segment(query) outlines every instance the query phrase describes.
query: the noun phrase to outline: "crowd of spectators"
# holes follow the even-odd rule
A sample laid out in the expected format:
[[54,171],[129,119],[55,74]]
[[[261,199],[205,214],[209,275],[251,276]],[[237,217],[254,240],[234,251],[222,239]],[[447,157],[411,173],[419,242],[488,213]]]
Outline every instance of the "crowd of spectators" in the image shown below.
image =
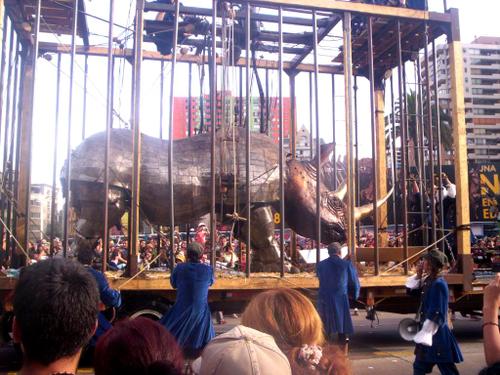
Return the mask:
[[[96,375],[105,374],[137,375],[146,374],[230,374],[237,373],[246,374],[275,372],[281,374],[351,374],[349,360],[344,352],[337,347],[326,342],[321,319],[309,299],[298,291],[283,288],[269,291],[255,297],[243,313],[242,324],[209,342],[198,360],[186,358],[183,350],[174,337],[162,324],[143,318],[131,320],[125,319],[116,323],[100,337],[95,348],[93,364]],[[77,261],[66,259],[48,259],[36,263],[23,269],[15,290],[13,339],[23,356],[22,367],[19,374],[75,374],[82,351],[90,341],[96,330],[99,312],[99,285],[86,267]]]
[[500,235],[495,236],[488,236],[481,238],[477,239],[472,245],[471,250],[475,264],[476,270],[484,269],[493,272],[500,272]]
[[[140,268],[152,269],[157,268],[161,269],[168,268],[170,263],[171,249],[169,235],[153,235],[141,237],[139,244],[138,255],[137,261]],[[216,253],[216,259],[218,267],[237,271],[244,270],[245,266],[246,247],[244,243],[224,233],[219,233],[217,237],[217,243],[215,247]],[[184,233],[174,232],[173,256],[176,264],[186,262],[186,253],[189,242],[196,242],[202,245],[204,249],[202,260],[203,263],[210,263],[211,239],[207,226],[201,222],[196,229],[191,229],[189,234]],[[127,238],[119,237],[109,241],[108,269],[113,270],[121,270],[125,268],[128,262],[127,255],[128,242]],[[95,261],[100,262],[102,258],[102,241],[98,239],[94,245]]]

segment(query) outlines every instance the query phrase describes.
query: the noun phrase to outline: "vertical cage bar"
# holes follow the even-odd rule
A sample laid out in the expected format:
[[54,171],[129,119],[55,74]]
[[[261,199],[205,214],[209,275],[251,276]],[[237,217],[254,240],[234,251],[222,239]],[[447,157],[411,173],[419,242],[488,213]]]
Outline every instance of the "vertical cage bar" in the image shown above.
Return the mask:
[[192,137],[192,63],[189,63],[188,85],[188,137]]
[[241,65],[238,70],[239,72],[239,90],[238,115],[238,125],[239,127],[243,127],[243,68]]
[[51,230],[50,236],[51,240],[50,249],[50,254],[54,256],[54,239],[55,235],[56,215],[56,203],[57,171],[58,145],[59,122],[60,116],[59,117],[60,103],[60,94],[61,72],[62,58],[61,53],[57,53],[57,65],[56,88],[56,96],[55,117],[54,140],[53,160],[52,177],[51,211],[51,222],[50,220]]
[[[408,101],[407,82],[407,67],[405,62],[403,60],[403,102],[402,107],[404,110],[405,115],[404,120],[405,118],[403,125],[405,129],[407,137],[405,140],[404,150],[405,150],[407,164],[406,169],[407,167],[407,178],[409,173],[410,167],[410,156],[409,152],[410,148],[409,141],[409,118],[410,120],[409,111]],[[402,53],[404,53],[404,49],[403,51]],[[407,185],[407,179],[406,183]]]
[[[443,173],[442,164],[442,148],[441,117],[439,101],[438,78],[436,48],[435,41],[433,38],[432,43],[433,65],[434,91],[434,98],[435,102],[436,114],[437,146],[437,162],[438,172],[440,179]],[[443,230],[444,229],[444,210],[442,189],[440,188],[438,191],[439,204],[440,220],[440,225],[439,238],[443,237],[445,234]],[[445,245],[443,241],[439,243],[441,250],[444,251]],[[454,256],[453,251],[452,254]]]
[[[9,177],[9,184],[8,189],[14,198],[16,193],[14,189],[16,178],[16,167],[17,161],[16,159],[18,144],[16,140],[19,135],[19,129],[18,125],[20,121],[19,119],[21,104],[20,106],[21,92],[21,63],[22,59],[21,52],[21,43],[19,39],[16,48],[16,58],[15,79],[16,81],[14,85],[14,101],[12,105],[12,129],[10,139],[10,148],[9,163],[11,170]],[[11,216],[8,220],[11,230],[13,233],[14,237],[17,237],[16,230],[16,219],[18,210],[16,199],[9,199],[9,206],[10,204],[9,212]],[[15,244],[7,243],[7,254],[10,254],[10,250],[15,249]]]
[[174,248],[175,242],[174,233],[175,223],[174,200],[173,167],[174,156],[173,151],[174,125],[174,102],[175,80],[175,75],[177,59],[177,49],[178,39],[179,23],[180,1],[176,1],[175,5],[174,28],[172,44],[172,55],[171,66],[169,100],[169,136],[168,143],[169,141],[168,156],[168,180],[169,202],[169,214],[170,236],[171,251],[170,258],[170,269],[173,270],[175,265],[175,259]]
[[[284,261],[285,257],[284,246],[284,230],[285,214],[284,199],[285,201],[284,192],[284,160],[283,156],[284,148],[284,135],[283,128],[284,124],[283,103],[283,83],[282,85],[284,67],[283,56],[283,10],[280,6],[278,11],[279,49],[278,87],[279,95],[279,188],[280,204],[279,208],[280,212],[280,223],[279,227],[280,233],[280,276],[284,277]],[[266,90],[268,90],[268,79],[267,75],[268,70],[266,70]],[[267,106],[269,103],[268,92],[267,95]]]
[[245,154],[246,185],[245,190],[246,218],[247,220],[246,225],[247,229],[246,238],[246,276],[250,277],[251,265],[250,253],[251,243],[251,192],[250,159],[251,155],[250,120],[251,112],[250,108],[251,106],[250,89],[251,85],[250,66],[251,29],[250,23],[251,21],[251,8],[250,3],[247,3],[246,8],[245,20],[246,46],[246,105]]
[[[296,113],[296,96],[295,98],[296,90],[295,86],[296,84],[296,73],[289,73],[290,97],[291,104],[290,107],[290,120],[291,124],[290,129],[290,137],[291,135],[290,144],[290,151],[292,159],[296,159],[297,150],[296,149],[296,133],[297,125],[295,113]],[[296,233],[292,231],[291,235],[290,248],[290,255],[293,261],[297,259],[297,240]]]
[[425,165],[425,134],[423,120],[423,103],[422,80],[422,76],[420,59],[417,59],[417,80],[416,107],[417,116],[416,127],[418,135],[417,134],[418,140],[417,141],[418,145],[417,149],[418,159],[420,160],[419,173],[419,180],[418,184],[420,192],[420,211],[421,223],[425,226],[421,229],[422,233],[423,244],[428,245],[427,215],[425,212],[426,205],[425,201],[427,181],[426,177],[427,173]]
[[269,86],[269,69],[265,69],[265,94],[266,98],[265,105],[265,116],[266,122],[265,120],[266,127],[265,125],[267,135],[269,135],[271,130],[270,127],[269,121],[270,115],[269,111],[270,109]]
[[374,240],[375,262],[375,275],[379,275],[380,260],[379,253],[379,235],[378,231],[379,223],[377,204],[378,192],[378,166],[377,141],[378,133],[376,117],[375,90],[374,58],[373,49],[373,19],[370,15],[368,18],[368,56],[369,70],[370,92],[371,123],[372,139],[372,149],[373,189],[373,222]]
[[[11,49],[7,44],[7,34],[8,36],[7,28],[7,24],[10,23],[6,11],[4,14],[3,25],[2,48],[1,55],[0,78],[0,145],[1,143],[2,136],[1,132],[3,123],[2,118],[3,120],[4,105],[3,101],[4,97],[3,93],[4,93],[5,86],[4,82],[7,81],[7,86],[10,80],[5,79],[6,69],[8,64],[7,57],[7,50]],[[0,231],[0,235],[2,235],[3,231],[4,230]],[[7,78],[8,76],[8,70],[7,72]],[[0,193],[3,194],[3,192]]]
[[315,112],[316,112],[315,119],[315,123],[316,141],[315,145],[316,151],[316,167],[317,171],[316,178],[316,246],[317,244],[316,253],[316,264],[320,263],[321,235],[321,159],[320,146],[319,101],[319,89],[318,85],[319,79],[318,45],[317,20],[317,14],[315,9],[312,13],[313,19],[313,39],[314,71],[314,82]]
[[[3,24],[3,30],[1,52],[0,75],[0,143],[1,145],[2,131],[2,127],[3,111],[4,107],[3,102],[4,83],[5,79],[6,62],[7,40],[7,24],[9,20],[7,13],[4,9]],[[3,191],[0,191],[0,214],[3,220],[3,213],[4,195]],[[4,234],[4,230],[3,226],[0,230],[0,244],[3,244]],[[7,235],[7,231],[5,229],[5,235]]]
[[[357,76],[354,76],[353,96],[354,110],[354,124],[353,122],[354,130],[354,177],[356,184],[354,201],[356,206],[360,206],[360,174],[359,151],[359,136],[358,129],[359,131],[358,110],[358,89]],[[356,240],[359,244],[360,238],[361,222],[356,222]]]
[[[4,190],[7,189],[6,181],[8,181],[10,173],[8,162],[9,135],[12,131],[10,118],[11,110],[10,112],[12,97],[12,88],[14,69],[14,62],[15,40],[14,38],[15,34],[13,24],[10,22],[9,52],[7,64],[7,79],[6,98],[5,111],[3,155],[2,164],[2,190],[3,196],[0,203],[1,205],[1,215],[2,219],[8,227],[9,224],[8,219],[8,210],[10,205],[8,195]],[[10,241],[10,234],[6,229],[5,236],[6,246]],[[0,116],[0,122],[4,119]],[[1,91],[0,95],[4,95]]]
[[67,137],[66,162],[66,168],[65,173],[66,177],[65,186],[65,193],[64,195],[66,199],[64,209],[64,239],[63,256],[66,257],[70,245],[69,240],[69,210],[71,202],[70,190],[71,188],[71,143],[72,129],[73,107],[73,98],[74,80],[75,68],[76,46],[77,23],[78,15],[78,0],[74,0],[73,7],[73,15],[72,34],[70,56],[70,68],[69,89],[68,114]]
[[313,125],[314,121],[313,108],[313,101],[314,97],[313,88],[313,72],[309,72],[309,139],[310,159],[312,160],[314,156],[313,151]]
[[[391,142],[392,164],[392,186],[395,187],[396,185],[397,161],[396,140],[396,120],[395,105],[394,86],[394,82],[393,75],[391,75],[390,80],[390,87],[391,109],[391,125],[392,133]],[[394,223],[395,229],[394,235],[396,242],[397,247],[398,229],[398,218],[396,210],[396,194],[394,193],[392,197],[393,225]],[[393,190],[396,192],[396,189]]]
[[41,0],[38,0],[36,8],[36,14],[34,22],[35,26],[34,31],[34,42],[31,51],[31,61],[25,65],[26,71],[32,70],[32,75],[29,84],[29,96],[31,107],[29,114],[29,118],[23,126],[21,133],[21,137],[25,139],[27,138],[27,145],[25,142],[22,146],[27,155],[23,155],[24,162],[22,166],[24,170],[19,179],[24,189],[25,196],[20,199],[20,200],[24,200],[25,206],[20,208],[24,210],[24,237],[22,240],[25,249],[28,249],[29,239],[29,231],[30,227],[29,222],[30,215],[31,177],[32,145],[33,138],[32,129],[34,120],[35,94],[36,71],[39,48],[39,38],[41,15]]
[[217,98],[217,55],[216,51],[217,43],[217,29],[216,25],[217,15],[217,0],[213,0],[212,5],[212,41],[211,46],[212,52],[211,56],[212,60],[210,65],[209,80],[211,84],[210,90],[211,134],[211,164],[210,187],[210,233],[211,237],[210,256],[210,263],[215,270],[215,264],[216,224],[216,159],[215,155],[216,145],[216,132]]
[[[16,162],[15,158],[17,145],[17,132],[19,120],[20,94],[21,81],[20,72],[21,54],[20,56],[21,45],[19,37],[16,44],[15,70],[14,97],[12,107],[11,143],[10,149],[9,162],[11,173],[9,179],[9,185],[8,190],[12,193],[12,197],[15,194],[13,190],[16,171]],[[11,200],[12,222],[10,225],[15,236],[15,226],[14,225],[17,212],[17,205],[15,200]]]
[[164,99],[165,89],[164,74],[165,62],[163,59],[160,64],[160,95],[159,124],[159,135],[160,139],[163,139],[163,134],[164,114]]
[[[114,125],[114,119],[115,111],[114,107],[115,95],[115,71],[116,59],[113,55],[112,64],[112,85],[111,90],[112,88],[111,99],[112,116],[111,119],[111,126],[113,129]],[[119,118],[119,126],[121,129],[122,123],[121,118]]]
[[141,159],[141,138],[140,122],[141,88],[143,49],[144,9],[144,0],[137,0],[136,5],[134,42],[134,54],[132,70],[132,108],[131,106],[133,137],[133,158],[132,181],[132,194],[129,223],[129,246],[128,271],[129,275],[134,275],[137,271],[137,259],[139,243],[140,207],[140,191]]
[[350,12],[345,12],[343,20],[343,37],[344,77],[345,91],[344,95],[345,105],[346,148],[346,169],[347,191],[347,213],[348,231],[347,240],[352,262],[356,263],[356,248],[355,227],[356,223],[355,216],[355,199],[356,185],[354,177],[355,175],[353,159],[353,105],[352,101],[353,93],[353,77],[352,54],[352,31],[351,24],[352,16]]
[[[5,187],[10,194],[12,191],[14,175],[14,159],[13,161],[15,144],[16,114],[16,104],[18,100],[18,95],[19,77],[18,73],[19,51],[19,41],[17,37],[15,39],[15,51],[13,72],[14,80],[12,98],[12,105],[10,111],[10,142],[7,166],[8,174],[7,184]],[[13,228],[12,224],[13,214],[13,210],[15,207],[15,203],[10,197],[7,201],[7,215],[6,222],[9,228]],[[6,242],[6,253],[9,254],[10,252],[11,241],[10,240]],[[9,114],[9,107],[7,107],[8,112]],[[7,236],[8,239],[11,236]]]
[[[399,94],[400,116],[401,159],[402,159],[400,183],[401,183],[402,192],[403,218],[403,237],[404,259],[408,259],[408,217],[407,182],[407,165],[406,144],[407,140],[406,123],[406,112],[404,95],[404,86],[405,84],[403,71],[404,67],[401,34],[401,21],[397,20],[397,43],[398,65],[398,88]],[[406,275],[408,272],[408,262],[404,262],[404,269]]]
[[107,67],[107,94],[106,117],[106,127],[104,169],[104,192],[103,201],[104,199],[103,215],[104,223],[102,237],[102,245],[103,249],[102,256],[102,272],[105,272],[107,268],[109,245],[109,191],[109,167],[110,153],[111,135],[113,111],[112,104],[113,68],[113,34],[114,12],[114,0],[109,0],[109,13],[108,36]]
[[[16,114],[17,120],[15,124],[16,133],[15,138],[15,153],[13,167],[14,172],[12,188],[13,196],[16,201],[14,208],[12,224],[13,233],[16,238],[18,237],[17,228],[17,223],[19,216],[19,193],[18,189],[19,183],[20,150],[21,140],[21,118],[23,106],[22,104],[23,92],[23,86],[24,78],[22,74],[23,68],[23,56],[21,53],[21,45],[19,45],[18,53],[19,55],[19,76],[18,97],[16,105]],[[17,241],[15,246],[14,244],[11,250],[12,250],[10,254],[12,260],[14,258],[15,250],[18,245]]]
[[[199,128],[197,132],[198,134],[202,134],[205,130],[205,108],[204,93],[204,89],[205,83],[204,85],[205,69],[205,63],[204,63],[200,65],[199,64],[199,69],[198,69],[200,82],[199,93],[199,105],[200,119],[200,123]],[[208,49],[208,46],[204,47]]]
[[430,81],[431,77],[429,59],[429,54],[428,50],[429,44],[429,28],[427,22],[425,25],[425,42],[424,55],[425,63],[426,97],[428,132],[429,154],[430,170],[430,174],[429,178],[430,182],[431,200],[431,221],[432,219],[431,228],[431,243],[435,242],[437,238],[436,231],[436,194],[434,180],[435,167],[434,162],[434,150],[433,127],[432,100],[431,102],[431,86]]
[[332,88],[332,134],[333,152],[332,150],[333,158],[333,186],[334,190],[337,190],[338,181],[337,180],[337,156],[336,133],[336,101],[335,74],[331,74]]
[[84,140],[86,135],[87,115],[86,109],[87,107],[87,96],[88,72],[88,55],[86,54],[84,58],[84,77],[83,98],[83,102],[82,123],[82,140]]

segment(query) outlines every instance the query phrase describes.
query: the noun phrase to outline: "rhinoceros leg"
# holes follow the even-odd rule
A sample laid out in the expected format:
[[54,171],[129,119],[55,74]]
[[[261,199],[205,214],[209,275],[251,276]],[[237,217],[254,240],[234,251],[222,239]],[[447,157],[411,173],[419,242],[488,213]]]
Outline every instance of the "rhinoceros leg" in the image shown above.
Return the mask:
[[[104,198],[103,200],[104,189],[102,185],[98,183],[92,184],[88,183],[74,182],[72,188],[72,205],[75,215],[75,222],[74,226],[75,232],[75,240],[71,249],[76,252],[81,246],[92,246],[99,237],[101,237],[104,225],[103,214],[103,208]],[[126,193],[122,190],[110,188],[109,193],[109,208],[108,213],[109,217],[108,224],[109,227],[119,224],[121,218],[126,210]]]
[[[278,242],[275,240],[274,233],[275,226],[273,218],[273,212],[270,206],[263,206],[251,209],[251,239],[253,251],[252,255],[251,268],[253,272],[279,272],[280,268],[280,250]],[[241,237],[242,241],[246,238],[247,228],[246,224],[242,227]]]

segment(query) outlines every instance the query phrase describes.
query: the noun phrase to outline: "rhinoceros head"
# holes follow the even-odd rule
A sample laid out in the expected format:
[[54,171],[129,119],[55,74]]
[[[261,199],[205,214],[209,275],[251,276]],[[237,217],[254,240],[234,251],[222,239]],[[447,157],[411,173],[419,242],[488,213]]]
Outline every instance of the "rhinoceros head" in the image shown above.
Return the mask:
[[[292,229],[301,235],[311,238],[316,238],[317,221],[316,214],[317,158],[310,161],[301,161],[292,159],[287,161],[288,170],[285,188],[286,220]],[[347,191],[345,182],[335,191],[330,191],[323,181],[323,175],[320,184],[320,197],[321,237],[323,243],[338,242],[345,242],[347,234],[347,207],[344,201]],[[320,160],[321,174],[333,148],[333,144],[322,145],[319,156]],[[373,204],[355,208],[355,219],[359,220],[371,214],[373,210]],[[380,206],[387,201],[388,197],[392,194],[392,190],[387,196],[376,203]]]

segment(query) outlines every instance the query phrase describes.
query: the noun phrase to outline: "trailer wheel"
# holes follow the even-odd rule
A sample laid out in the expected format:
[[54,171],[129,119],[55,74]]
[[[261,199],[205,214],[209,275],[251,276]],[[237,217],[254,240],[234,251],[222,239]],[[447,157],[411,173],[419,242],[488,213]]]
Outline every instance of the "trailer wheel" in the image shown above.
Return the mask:
[[130,313],[129,316],[130,319],[134,319],[138,317],[144,317],[156,321],[160,320],[163,316],[170,308],[170,306],[163,303],[155,302],[139,308]]

